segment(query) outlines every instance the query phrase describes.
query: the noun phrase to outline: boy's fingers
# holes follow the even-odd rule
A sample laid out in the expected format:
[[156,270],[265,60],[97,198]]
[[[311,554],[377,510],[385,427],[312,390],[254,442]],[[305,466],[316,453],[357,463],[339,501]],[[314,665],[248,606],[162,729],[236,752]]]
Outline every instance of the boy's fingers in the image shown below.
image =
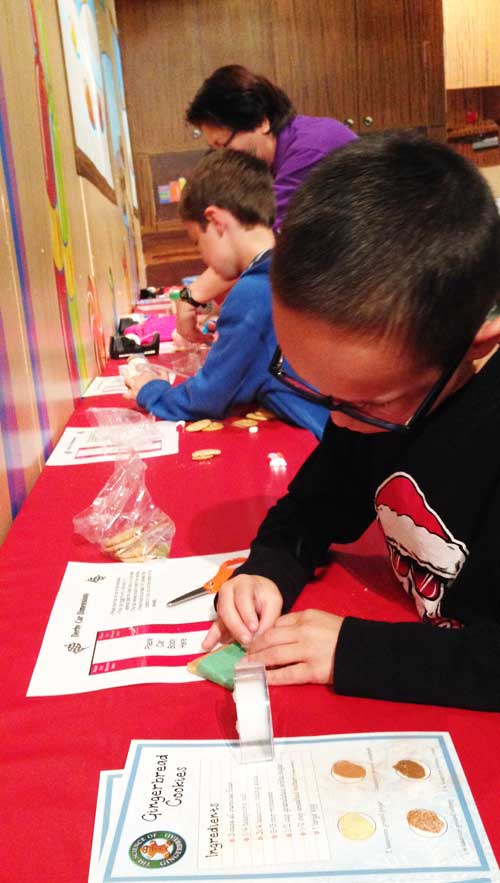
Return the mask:
[[267,629],[264,633],[254,637],[250,649],[251,654],[267,651],[271,648],[286,645],[297,645],[297,633],[294,627],[275,627]]
[[255,608],[254,596],[247,593],[242,593],[235,595],[235,606],[240,616],[248,631],[252,633],[256,631],[259,625],[259,620]]
[[278,645],[278,644],[256,651],[252,643],[251,650],[248,654],[248,658],[250,662],[261,662],[266,666],[266,670],[270,666],[289,666],[303,661],[303,654],[299,645],[296,642]]
[[311,678],[309,666],[305,663],[298,663],[287,667],[266,671],[268,685],[288,685],[309,683]]
[[303,612],[301,611],[281,615],[276,621],[275,624],[276,627],[288,627],[296,625],[303,616]]
[[220,624],[218,620],[215,620],[206,635],[202,642],[202,648],[209,651],[221,641],[222,635],[222,629]]
[[261,611],[257,630],[255,633],[255,637],[262,635],[279,622],[278,618],[282,607],[282,600],[281,596],[270,596],[267,600]]
[[235,605],[233,595],[226,593],[219,593],[218,613],[228,631],[239,642],[246,645],[252,640],[252,634],[246,624],[242,619]]

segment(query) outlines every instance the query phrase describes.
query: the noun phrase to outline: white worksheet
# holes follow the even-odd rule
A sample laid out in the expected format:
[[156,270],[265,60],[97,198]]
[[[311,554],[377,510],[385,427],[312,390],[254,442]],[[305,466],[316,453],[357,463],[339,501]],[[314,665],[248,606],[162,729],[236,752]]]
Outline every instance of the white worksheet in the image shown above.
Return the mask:
[[248,551],[195,557],[166,559],[139,564],[69,562],[54,603],[27,693],[28,696],[69,694],[140,683],[172,683],[198,681],[198,677],[187,670],[186,664],[203,653],[201,643],[215,616],[214,595],[206,592],[203,596],[171,608],[166,606],[168,601],[201,586],[215,575],[221,563],[228,558],[246,557]]
[[123,395],[127,390],[123,377],[119,374],[111,376],[99,376],[93,379],[83,394],[83,397],[89,397],[106,395],[119,394]]
[[[240,880],[271,881],[375,881],[460,883],[485,883],[497,878],[497,866],[449,733],[378,733],[275,740],[275,760],[241,765],[236,744],[219,741],[133,741],[108,825],[98,876],[99,883],[202,880],[235,883]],[[96,822],[97,842],[103,843],[102,824]]]
[[143,458],[147,458],[177,454],[179,449],[177,423],[169,420],[141,424],[140,428],[141,436],[139,440],[137,425],[126,426],[67,427],[47,461],[48,466],[76,465],[115,460],[130,456],[130,450],[126,450],[127,434],[132,441],[134,450]]
[[115,827],[121,803],[121,785],[123,777],[123,770],[107,770],[100,773],[96,808],[96,812],[89,870],[89,883],[95,883],[98,879],[98,868],[103,849],[108,832]]

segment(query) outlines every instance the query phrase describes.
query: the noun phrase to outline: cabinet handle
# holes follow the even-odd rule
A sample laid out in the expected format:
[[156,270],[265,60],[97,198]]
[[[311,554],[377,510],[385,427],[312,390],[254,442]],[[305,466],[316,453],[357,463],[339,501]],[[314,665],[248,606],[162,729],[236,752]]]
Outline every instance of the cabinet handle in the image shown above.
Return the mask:
[[354,120],[351,118],[346,118],[343,122],[347,127],[352,128],[354,125]]
[[368,115],[364,117],[363,118],[363,122],[364,126],[368,127],[372,126],[374,121],[372,117]]
[[192,129],[192,135],[193,139],[198,139],[201,137],[202,133],[201,129],[196,127]]

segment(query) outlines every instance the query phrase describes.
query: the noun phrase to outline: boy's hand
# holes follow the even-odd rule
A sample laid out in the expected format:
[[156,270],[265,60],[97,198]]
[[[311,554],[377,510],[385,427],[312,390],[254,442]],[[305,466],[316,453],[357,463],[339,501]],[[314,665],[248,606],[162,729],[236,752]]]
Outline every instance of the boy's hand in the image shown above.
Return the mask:
[[313,683],[329,684],[333,683],[334,658],[339,634],[344,618],[314,609],[282,615],[271,629],[255,637],[248,649],[248,661],[261,662],[266,666],[268,683],[274,685]]
[[193,343],[208,343],[207,336],[198,328],[197,318],[198,314],[196,308],[186,302],[178,301],[176,311],[176,331],[187,341]]
[[251,575],[241,574],[226,582],[218,593],[217,617],[206,635],[202,645],[206,651],[210,651],[220,642],[235,640],[244,645],[248,645],[256,635],[261,635],[275,623],[281,612],[283,600],[278,588],[274,582],[264,577]]
[[136,399],[138,394],[144,385],[154,380],[162,379],[167,380],[168,372],[165,368],[165,376],[162,376],[158,370],[146,370],[139,374],[133,375],[124,379],[128,390],[124,395],[125,398],[132,399]]

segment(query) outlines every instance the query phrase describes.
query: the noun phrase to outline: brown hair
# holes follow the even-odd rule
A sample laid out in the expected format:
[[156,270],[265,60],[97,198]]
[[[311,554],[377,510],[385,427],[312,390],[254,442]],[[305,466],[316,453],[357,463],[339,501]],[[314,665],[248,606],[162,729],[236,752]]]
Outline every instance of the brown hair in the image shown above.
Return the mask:
[[196,166],[190,178],[183,189],[178,213],[183,221],[196,221],[202,228],[206,227],[205,211],[208,206],[215,205],[228,211],[245,227],[260,225],[271,227],[275,217],[275,202],[272,176],[265,162],[250,154],[229,149],[209,151]]

